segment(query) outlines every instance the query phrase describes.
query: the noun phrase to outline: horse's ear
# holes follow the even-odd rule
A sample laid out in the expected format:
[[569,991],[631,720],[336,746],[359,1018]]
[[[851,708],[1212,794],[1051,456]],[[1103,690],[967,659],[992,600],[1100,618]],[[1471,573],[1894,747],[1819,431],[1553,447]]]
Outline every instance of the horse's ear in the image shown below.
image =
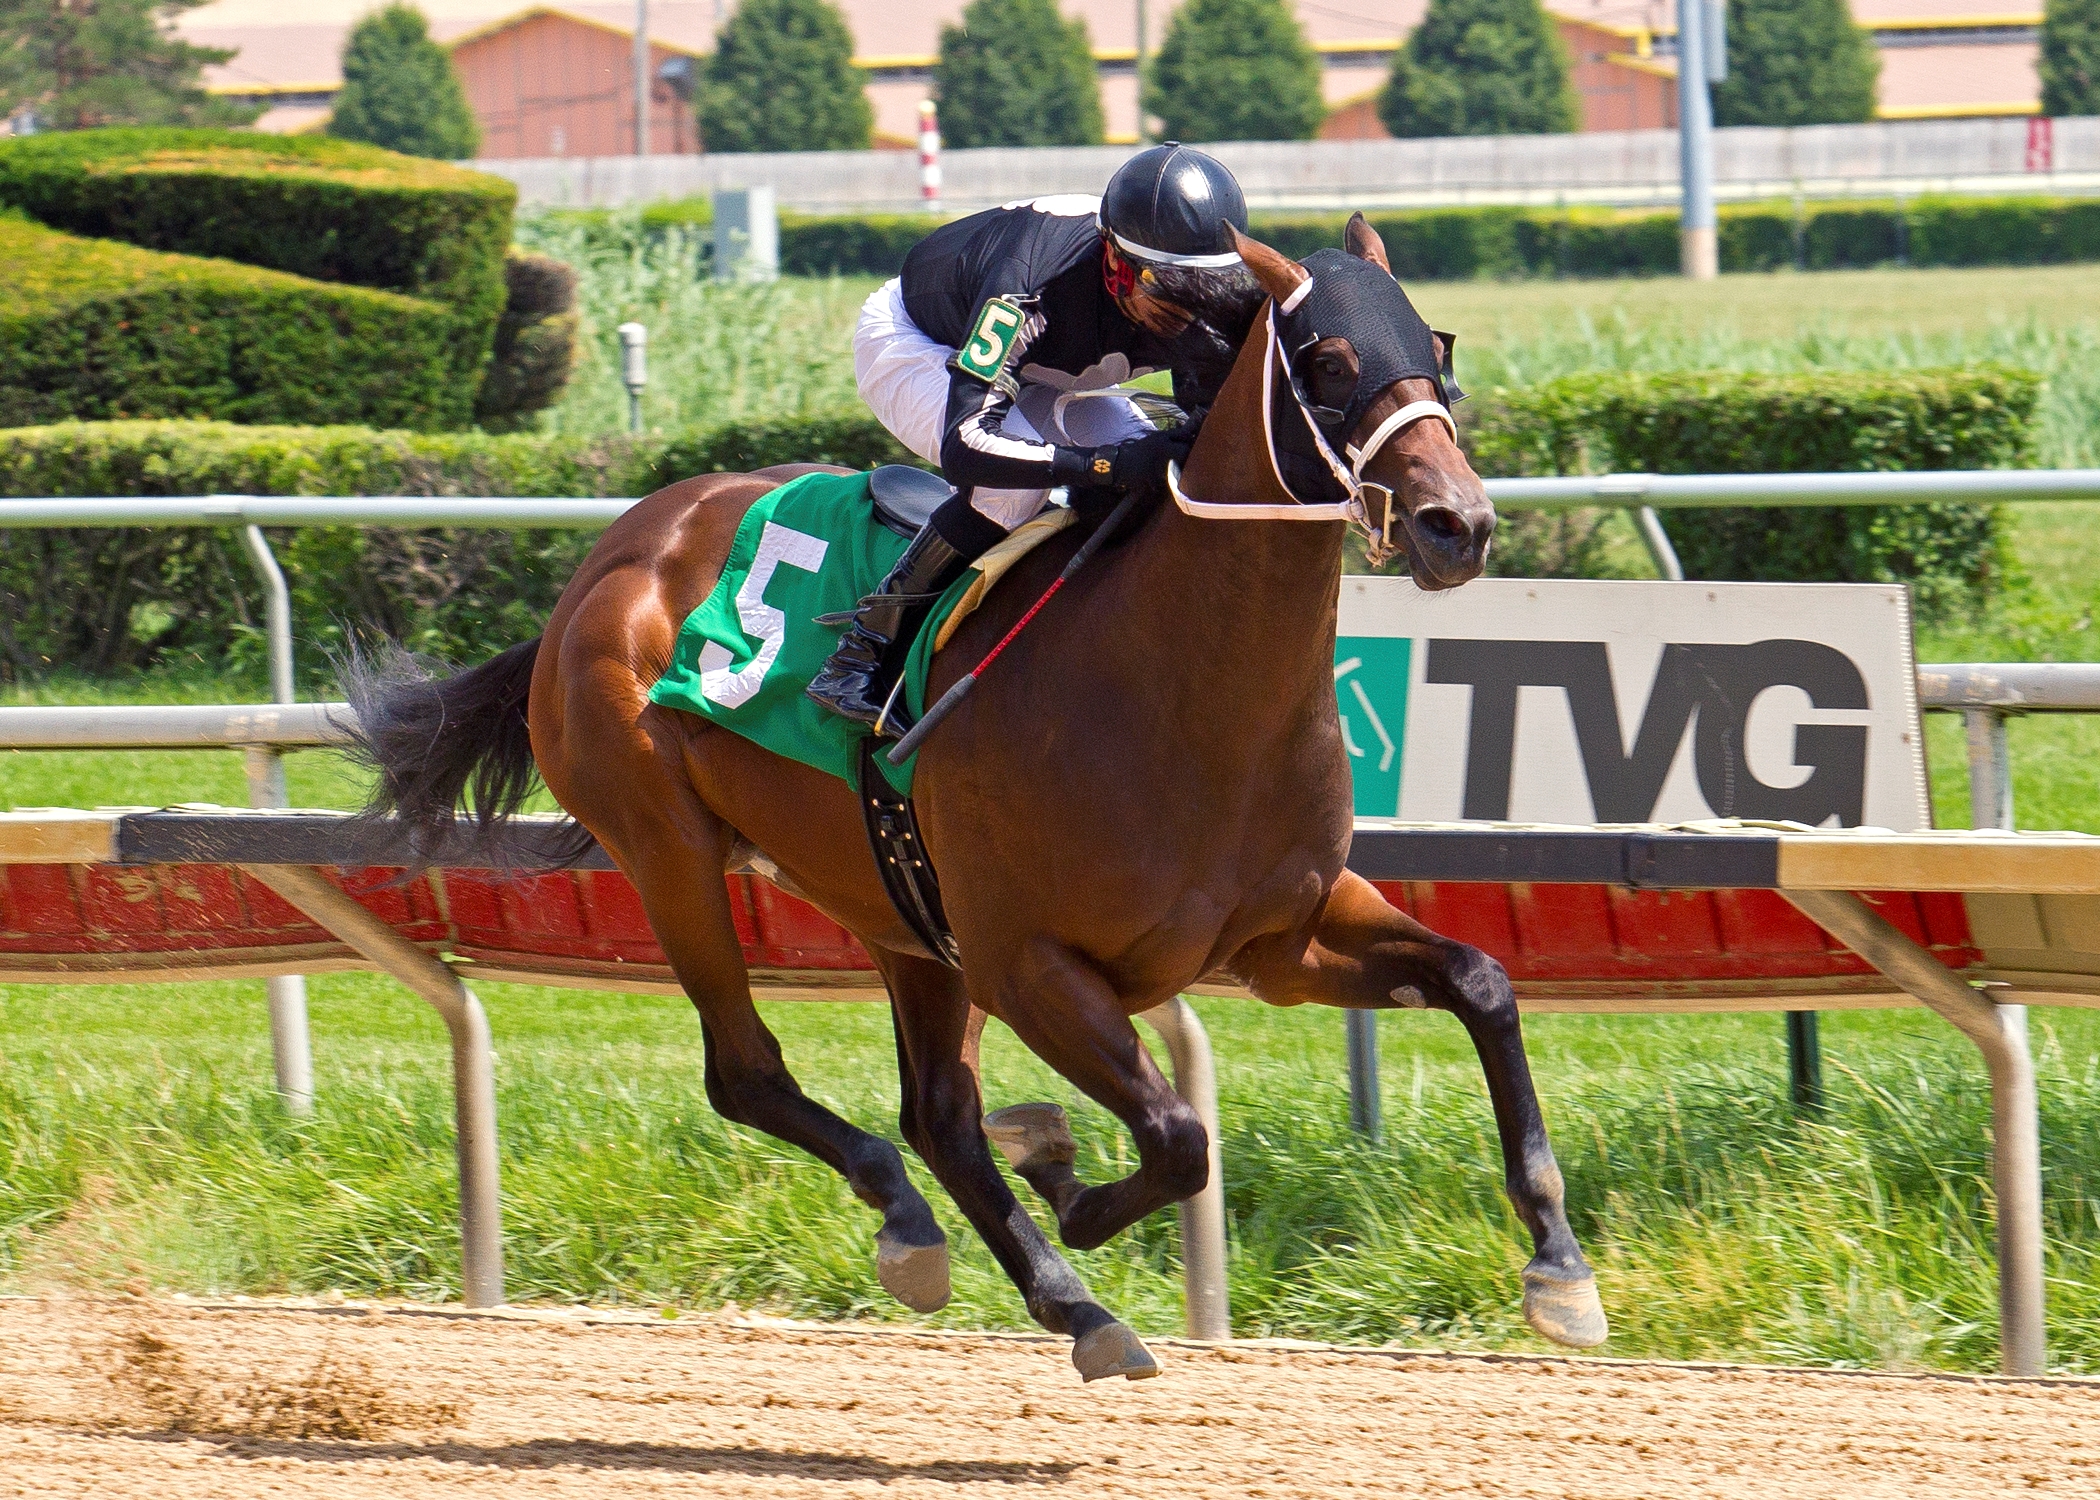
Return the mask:
[[1228,224],[1234,248],[1262,288],[1279,303],[1285,302],[1312,275],[1304,267],[1278,251],[1241,233],[1237,228]]
[[1370,262],[1388,274],[1392,274],[1386,251],[1381,238],[1360,211],[1352,214],[1346,226],[1344,240],[1346,251],[1357,258]]

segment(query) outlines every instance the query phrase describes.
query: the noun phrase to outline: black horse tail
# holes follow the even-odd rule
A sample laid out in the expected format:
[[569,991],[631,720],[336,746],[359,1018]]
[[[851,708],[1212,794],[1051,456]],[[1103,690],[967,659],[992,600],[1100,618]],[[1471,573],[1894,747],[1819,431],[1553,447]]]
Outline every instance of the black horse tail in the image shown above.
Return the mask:
[[[541,640],[535,637],[469,669],[454,672],[389,642],[368,653],[353,647],[335,666],[355,716],[351,753],[378,773],[375,786],[359,818],[369,832],[382,820],[398,820],[420,865],[471,854],[500,867],[559,867],[575,863],[592,845],[591,834],[572,821],[523,843],[502,838],[506,825],[521,812],[539,785],[527,719],[531,680]],[[459,814],[463,801],[472,803],[471,829],[462,830]]]

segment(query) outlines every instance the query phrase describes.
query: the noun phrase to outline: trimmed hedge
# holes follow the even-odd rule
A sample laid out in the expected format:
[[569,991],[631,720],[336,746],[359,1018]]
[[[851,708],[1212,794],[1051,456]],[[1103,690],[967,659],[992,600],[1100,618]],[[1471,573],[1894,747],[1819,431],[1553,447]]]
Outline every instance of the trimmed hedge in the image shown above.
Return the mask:
[[[1908,471],[2018,467],[2031,460],[2030,425],[2041,381],[2028,371],[1988,368],[1882,373],[1617,375],[1572,377],[1527,390],[1493,392],[1467,438],[1474,461],[1484,474]],[[1665,522],[1688,577],[1707,579],[1897,581],[1912,584],[1921,616],[1939,617],[1988,593],[2004,574],[1997,509],[1956,503],[1901,507],[1727,508],[1671,511]],[[1517,559],[1547,541],[1566,550],[1569,538],[1547,517],[1518,513],[1506,539]]]
[[[1808,204],[1797,219],[1791,204],[1725,206],[1717,213],[1719,266],[1726,272],[1770,271],[1793,266],[1814,270],[1907,263],[1922,266],[2049,264],[2100,259],[2100,200],[2064,198],[1921,198],[1902,204]],[[1370,215],[1401,278],[1460,279],[1487,277],[1674,275],[1679,269],[1678,217],[1675,213],[1582,209],[1553,211],[1490,207]],[[1346,214],[1256,220],[1255,231],[1298,258],[1321,246],[1339,244]]]
[[447,303],[469,316],[494,317],[503,302],[502,268],[516,200],[515,186],[501,178],[320,135],[279,136],[233,131],[127,128],[44,134],[0,142],[0,200],[55,228],[165,251],[223,258],[316,279],[398,291]]
[[[693,474],[795,461],[828,461],[857,467],[909,459],[870,416],[851,414],[791,423],[737,424],[668,441],[384,432],[358,427],[264,427],[182,422],[79,423],[0,431],[0,496],[205,494],[639,495]],[[104,672],[166,660],[261,662],[265,647],[252,577],[233,537],[207,529],[0,532],[0,678],[39,674],[57,666]],[[538,632],[595,532],[397,531],[314,527],[272,533],[293,593],[294,628],[304,669],[318,673],[350,628],[378,629],[419,649],[462,660],[479,659]]]
[[0,202],[56,229],[166,252],[220,258],[318,280],[397,292],[446,304],[454,313],[453,378],[471,387],[480,377],[505,299],[504,256],[510,241],[517,190],[507,180],[324,136],[274,136],[248,132],[155,128],[124,128],[47,134],[0,141]]
[[[1879,266],[1900,261],[1927,266],[2049,264],[2100,259],[2100,198],[1920,198],[1903,203],[1808,204],[1798,219],[1789,203],[1724,206],[1717,215],[1720,268],[1730,272]],[[1489,206],[1369,214],[1401,279],[1444,279],[1674,275],[1680,267],[1676,213],[1582,208],[1552,210]],[[784,216],[781,225],[781,268],[793,274],[897,274],[911,247],[941,221],[924,216]],[[1289,215],[1255,215],[1254,233],[1295,258],[1339,244],[1347,214]],[[653,224],[707,222],[690,203],[645,210],[645,220]]]
[[867,273],[888,276],[898,275],[911,248],[944,221],[932,215],[819,216],[783,215],[780,226],[780,268],[788,274],[815,275]]
[[241,422],[317,422],[351,418],[375,426],[421,428],[461,427],[471,417],[473,388],[457,375],[458,319],[436,302],[366,288],[328,284],[224,261],[158,253],[102,240],[81,239],[17,219],[0,217],[0,427],[64,420],[204,414]]
[[551,257],[512,249],[505,262],[506,302],[494,336],[491,358],[476,397],[476,421],[488,432],[516,431],[558,399],[574,368],[579,320],[575,310],[577,277],[573,268]]

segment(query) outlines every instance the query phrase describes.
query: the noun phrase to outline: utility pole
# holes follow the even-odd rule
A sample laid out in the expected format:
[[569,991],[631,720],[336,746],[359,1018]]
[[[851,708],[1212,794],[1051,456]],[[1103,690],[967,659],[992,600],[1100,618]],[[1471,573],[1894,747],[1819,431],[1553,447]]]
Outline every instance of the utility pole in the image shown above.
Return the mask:
[[1146,0],[1135,0],[1135,37],[1134,70],[1136,102],[1136,123],[1135,132],[1137,143],[1142,147],[1147,140],[1145,97],[1145,68],[1147,52],[1147,15]]
[[1711,13],[1705,0],[1677,0],[1678,26],[1678,86],[1682,198],[1681,221],[1681,255],[1683,276],[1695,280],[1713,279],[1717,274],[1716,219],[1713,186],[1712,120],[1709,87],[1709,45],[1705,37]]
[[649,153],[649,119],[651,103],[651,56],[648,32],[648,0],[636,0],[636,15],[633,68],[636,117],[634,131],[634,155],[645,158]]

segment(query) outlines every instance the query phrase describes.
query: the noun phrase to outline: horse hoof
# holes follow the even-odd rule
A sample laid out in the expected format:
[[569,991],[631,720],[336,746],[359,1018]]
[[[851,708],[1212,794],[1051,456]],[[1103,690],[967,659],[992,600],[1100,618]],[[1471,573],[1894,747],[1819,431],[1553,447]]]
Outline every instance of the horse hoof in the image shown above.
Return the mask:
[[1574,1280],[1554,1277],[1528,1267],[1523,1274],[1524,1287],[1523,1310],[1528,1321],[1539,1334],[1562,1345],[1575,1348],[1593,1348],[1605,1342],[1610,1332],[1593,1276],[1586,1275]]
[[946,1306],[952,1296],[948,1248],[944,1242],[921,1246],[906,1245],[877,1232],[877,1272],[881,1284],[904,1306],[918,1313],[933,1313]]
[[1160,1375],[1160,1367],[1147,1348],[1129,1328],[1119,1322],[1112,1321],[1093,1330],[1075,1341],[1071,1360],[1085,1383],[1119,1375],[1132,1381]]
[[1076,1159],[1076,1143],[1070,1132],[1066,1112],[1061,1106],[1048,1103],[1029,1103],[1004,1107],[984,1117],[983,1132],[1016,1171],[1054,1164],[1072,1164]]

